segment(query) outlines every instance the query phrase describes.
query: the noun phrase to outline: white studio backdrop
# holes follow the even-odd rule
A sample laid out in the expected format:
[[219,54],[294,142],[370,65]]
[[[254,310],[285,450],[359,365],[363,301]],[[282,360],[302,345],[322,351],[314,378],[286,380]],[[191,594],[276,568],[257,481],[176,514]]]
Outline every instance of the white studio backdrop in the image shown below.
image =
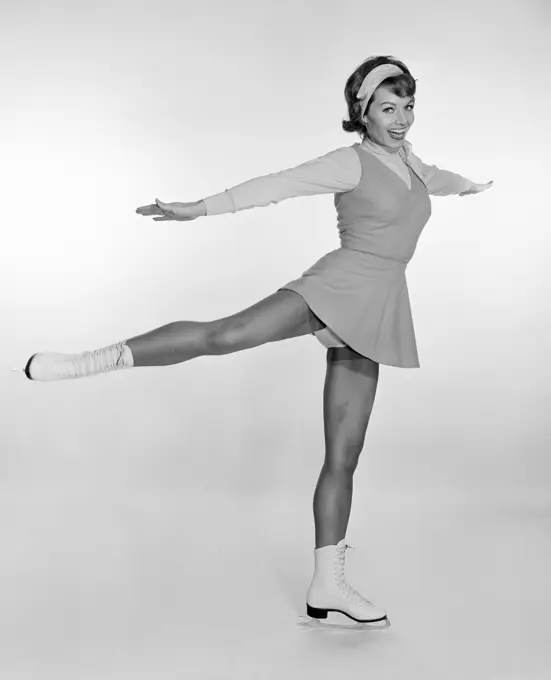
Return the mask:
[[[394,2],[392,12],[375,2],[142,1],[36,2],[1,7],[2,128],[3,248],[0,256],[1,312],[3,319],[1,469],[5,558],[0,569],[0,625],[7,648],[0,661],[14,678],[36,663],[47,673],[89,658],[119,679],[130,665],[136,639],[170,640],[177,618],[190,609],[221,633],[210,641],[221,656],[237,654],[209,613],[210,600],[234,591],[248,606],[222,616],[263,617],[247,589],[253,578],[261,589],[278,559],[270,550],[286,553],[285,574],[267,597],[284,627],[306,592],[313,546],[312,496],[323,459],[322,395],[326,350],[310,336],[223,357],[205,357],[174,367],[139,369],[83,380],[34,385],[9,369],[22,367],[36,351],[74,352],[105,346],[177,320],[212,320],[238,311],[273,293],[339,244],[332,196],[303,197],[270,207],[182,223],[158,223],[135,214],[136,207],[155,201],[195,201],[251,178],[291,167],[358,140],[340,129],[346,110],[343,93],[347,76],[370,54],[391,54],[404,61],[418,80],[416,122],[408,138],[423,161],[495,186],[478,196],[433,198],[433,213],[406,272],[422,367],[415,371],[381,366],[377,398],[356,479],[348,537],[369,553],[375,580],[389,571],[383,510],[486,505],[504,512],[549,512],[550,287],[548,87],[550,14],[545,2],[465,2],[442,9],[441,2]],[[195,628],[184,644],[192,668],[206,645]],[[264,570],[249,567],[245,577],[236,566],[261,550]],[[236,677],[259,677],[236,655]],[[162,594],[150,584],[158,578],[167,585]],[[209,560],[220,573],[209,583]],[[151,662],[161,677],[174,677]]]

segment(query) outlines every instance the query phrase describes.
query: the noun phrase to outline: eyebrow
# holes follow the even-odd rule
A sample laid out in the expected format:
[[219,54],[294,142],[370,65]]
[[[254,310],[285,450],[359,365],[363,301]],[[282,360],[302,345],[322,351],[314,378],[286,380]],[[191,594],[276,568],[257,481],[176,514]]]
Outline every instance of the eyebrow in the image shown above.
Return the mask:
[[[394,106],[395,104],[395,102],[384,102],[380,104],[382,105],[389,104]],[[411,96],[409,104],[410,103],[415,101],[415,98]]]

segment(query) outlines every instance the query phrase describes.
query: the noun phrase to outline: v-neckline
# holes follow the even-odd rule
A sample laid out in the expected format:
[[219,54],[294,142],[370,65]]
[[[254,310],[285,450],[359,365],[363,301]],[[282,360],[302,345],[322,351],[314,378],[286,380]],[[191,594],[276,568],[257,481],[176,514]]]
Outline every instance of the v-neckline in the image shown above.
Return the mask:
[[400,177],[397,173],[388,166],[380,159],[376,153],[372,153],[361,144],[357,143],[357,146],[362,149],[362,151],[379,160],[380,164],[385,168],[403,183],[406,187],[408,194],[412,192],[414,188],[414,177],[421,181],[417,176],[417,175],[408,163],[404,160],[404,164],[408,171],[410,177],[411,183],[411,187],[408,186],[404,179]]

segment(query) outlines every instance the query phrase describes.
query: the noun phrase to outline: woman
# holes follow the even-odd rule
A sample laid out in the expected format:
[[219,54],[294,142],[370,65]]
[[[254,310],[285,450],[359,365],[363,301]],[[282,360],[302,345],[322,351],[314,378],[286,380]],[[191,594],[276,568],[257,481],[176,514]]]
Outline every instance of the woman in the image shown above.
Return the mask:
[[177,364],[199,356],[228,354],[275,341],[312,334],[328,349],[324,397],[325,459],[314,495],[315,543],[315,572],[307,594],[307,613],[314,618],[327,618],[327,611],[338,611],[357,621],[388,623],[386,613],[350,587],[344,577],[345,535],[350,514],[354,474],[363,445],[377,387],[380,363],[400,367],[419,367],[405,272],[431,211],[429,195],[474,194],[484,190],[493,184],[476,184],[456,174],[423,164],[404,138],[414,121],[415,81],[404,63],[386,55],[367,59],[349,77],[345,89],[350,121],[343,121],[343,130],[359,133],[363,142],[336,150],[292,169],[251,180],[223,192],[194,203],[161,203],[140,207],[135,211],[156,221],[187,220],[268,205],[297,196],[334,193],[341,247],[325,255],[301,276],[260,302],[232,316],[209,322],[179,321],[96,351],[73,354],[42,353],[31,356],[24,371],[29,380],[45,381],[83,377],[125,368]]

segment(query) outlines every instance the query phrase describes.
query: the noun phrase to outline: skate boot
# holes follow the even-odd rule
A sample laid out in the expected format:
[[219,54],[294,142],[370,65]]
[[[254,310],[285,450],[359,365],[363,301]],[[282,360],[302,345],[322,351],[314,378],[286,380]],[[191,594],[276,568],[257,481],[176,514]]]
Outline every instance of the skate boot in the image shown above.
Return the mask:
[[308,590],[306,599],[308,616],[317,619],[326,619],[329,612],[339,612],[359,623],[369,623],[388,624],[387,614],[367,600],[346,582],[344,574],[345,551],[348,547],[343,539],[336,545],[325,546],[314,551],[315,559],[315,571],[313,579]]
[[35,354],[28,361],[26,367],[22,370],[30,381],[52,381],[68,379],[74,379],[133,367],[133,359],[131,350],[124,341],[105,348],[76,354],[68,354],[48,352]]

